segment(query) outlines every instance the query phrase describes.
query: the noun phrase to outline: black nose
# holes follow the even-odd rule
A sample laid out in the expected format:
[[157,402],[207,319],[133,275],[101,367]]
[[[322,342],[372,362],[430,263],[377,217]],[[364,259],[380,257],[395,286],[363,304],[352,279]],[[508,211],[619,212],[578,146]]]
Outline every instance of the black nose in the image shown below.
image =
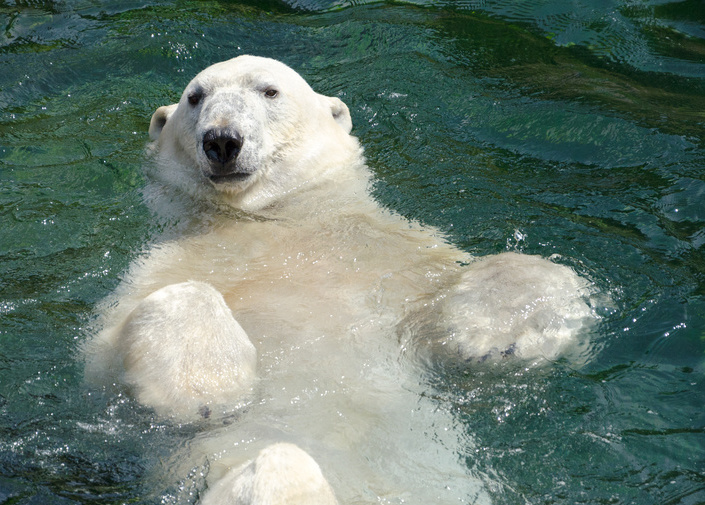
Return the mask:
[[243,144],[243,139],[238,131],[226,129],[211,129],[206,132],[203,138],[203,149],[208,160],[213,164],[224,166],[230,162],[235,160],[239,154]]

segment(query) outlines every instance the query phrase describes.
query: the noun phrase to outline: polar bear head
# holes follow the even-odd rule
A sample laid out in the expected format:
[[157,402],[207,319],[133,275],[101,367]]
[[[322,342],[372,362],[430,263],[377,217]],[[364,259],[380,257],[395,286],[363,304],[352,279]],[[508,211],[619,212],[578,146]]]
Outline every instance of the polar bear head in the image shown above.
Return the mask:
[[179,103],[158,108],[151,120],[149,131],[150,136],[151,168],[159,180],[199,196],[206,194],[218,195],[233,205],[248,210],[260,208],[293,191],[331,177],[331,173],[363,164],[361,149],[356,139],[350,135],[352,124],[348,108],[340,99],[317,94],[299,74],[284,64],[272,59],[250,56],[242,56],[207,67],[186,86]]

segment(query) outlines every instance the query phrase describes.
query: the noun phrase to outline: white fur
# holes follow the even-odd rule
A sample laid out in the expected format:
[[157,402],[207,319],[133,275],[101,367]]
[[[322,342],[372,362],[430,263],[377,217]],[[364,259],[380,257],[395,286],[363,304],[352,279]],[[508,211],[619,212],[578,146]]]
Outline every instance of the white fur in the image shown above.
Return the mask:
[[337,505],[337,501],[329,485],[315,461],[305,452],[293,444],[279,443],[271,445],[259,452],[256,458],[231,471],[217,482],[204,496],[200,503],[202,505],[288,505],[295,504],[318,505]]
[[[227,495],[232,503],[328,503],[334,500],[316,464],[297,450],[281,446],[244,463],[251,451],[242,441],[276,439],[278,432],[296,440],[316,442],[342,497],[358,502],[382,500],[382,496],[415,496],[438,503],[474,499],[487,501],[478,481],[456,455],[456,444],[472,445],[467,436],[453,428],[452,416],[419,397],[418,364],[401,357],[421,354],[470,367],[481,361],[509,358],[534,362],[555,358],[575,346],[585,325],[591,320],[587,284],[570,269],[538,257],[508,253],[476,260],[446,242],[435,230],[410,222],[376,205],[367,191],[369,176],[358,141],[352,136],[349,109],[338,99],[316,94],[297,73],[275,60],[244,56],[208,67],[188,85],[179,103],[158,109],[151,122],[148,171],[156,181],[146,195],[157,211],[177,212],[184,220],[206,210],[210,218],[173,241],[153,247],[147,256],[135,262],[113,299],[102,308],[102,329],[87,344],[87,376],[93,380],[128,382],[141,402],[181,419],[195,418],[203,405],[227,411],[251,391],[256,346],[259,402],[201,448],[223,468],[210,473],[225,475],[203,502]],[[212,128],[238,130],[244,138],[236,169],[251,175],[228,182],[214,182],[201,139]],[[306,497],[312,488],[319,498],[287,499],[290,492]]]
[[122,357],[124,372],[123,381],[133,388],[134,394],[139,401],[166,415],[187,412],[200,413],[208,418],[212,406],[233,407],[233,402],[247,393],[255,378],[256,350],[218,292],[206,283],[186,282],[166,286],[152,293],[141,301],[118,330],[117,355]]

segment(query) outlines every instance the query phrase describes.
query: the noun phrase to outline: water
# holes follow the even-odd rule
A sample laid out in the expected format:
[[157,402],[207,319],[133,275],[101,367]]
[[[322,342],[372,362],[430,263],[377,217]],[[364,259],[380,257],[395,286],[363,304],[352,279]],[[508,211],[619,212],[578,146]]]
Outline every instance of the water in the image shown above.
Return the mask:
[[700,1],[440,1],[389,3],[296,0],[282,2],[0,2],[0,313],[0,504],[188,503],[204,485],[198,467],[180,483],[152,477],[197,435],[198,428],[164,423],[123,395],[99,395],[84,388],[77,350],[96,303],[113,290],[131,261],[160,230],[140,201],[142,151],[149,119],[156,107],[176,100],[187,80],[208,64],[247,52],[281,59],[298,70],[320,92],[341,97],[351,108],[355,134],[361,139],[376,177],[375,194],[384,205],[446,231],[455,243],[477,256],[509,249],[549,256],[556,253],[614,300],[595,333],[589,364],[577,370],[561,362],[542,371],[515,369],[436,372],[426,394],[452,417],[471,441],[456,450],[474,474],[482,477],[494,504],[554,503],[705,504],[705,225],[705,11]]

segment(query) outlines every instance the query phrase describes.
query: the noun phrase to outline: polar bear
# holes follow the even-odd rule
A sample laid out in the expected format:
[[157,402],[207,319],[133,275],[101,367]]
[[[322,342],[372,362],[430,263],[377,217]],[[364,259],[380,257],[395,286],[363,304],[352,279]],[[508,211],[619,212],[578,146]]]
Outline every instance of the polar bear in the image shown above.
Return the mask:
[[[508,252],[476,260],[449,243],[435,230],[405,219],[375,203],[368,190],[370,175],[346,105],[338,98],[317,94],[298,73],[279,61],[253,56],[241,56],[206,68],[187,85],[178,103],[158,108],[150,122],[146,169],[151,181],[144,196],[157,213],[188,223],[171,237],[158,242],[134,262],[115,294],[101,308],[100,329],[86,342],[86,378],[95,383],[124,383],[138,400],[162,415],[185,421],[238,414],[235,421],[217,429],[217,439],[200,444],[221,467],[210,472],[211,496],[228,496],[235,503],[261,503],[234,495],[263,487],[283,490],[282,477],[299,481],[302,499],[282,500],[291,503],[333,503],[335,498],[316,465],[297,444],[313,451],[328,464],[324,470],[335,477],[335,492],[343,501],[374,502],[391,497],[416,496],[439,504],[484,495],[478,478],[470,479],[454,444],[469,443],[466,435],[454,433],[452,415],[423,399],[422,370],[442,363],[465,368],[506,360],[528,363],[546,362],[579,348],[585,330],[595,318],[590,302],[590,285],[569,268],[540,257]],[[381,476],[377,458],[388,458]]]

